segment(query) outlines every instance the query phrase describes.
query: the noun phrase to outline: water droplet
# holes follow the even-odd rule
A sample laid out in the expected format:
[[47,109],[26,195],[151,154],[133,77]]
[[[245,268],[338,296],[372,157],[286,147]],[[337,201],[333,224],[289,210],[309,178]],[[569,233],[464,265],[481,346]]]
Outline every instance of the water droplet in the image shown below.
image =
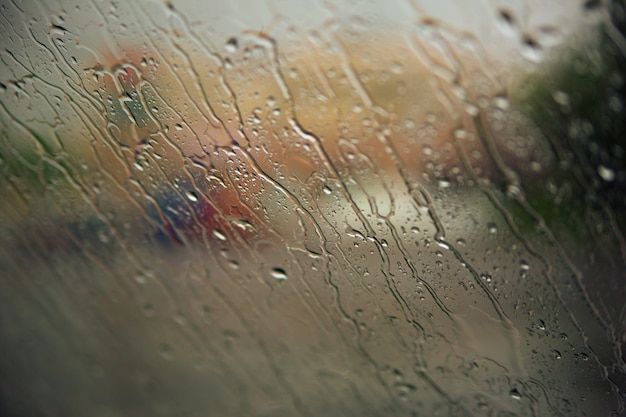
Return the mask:
[[327,185],[323,187],[323,192],[328,195],[330,195],[332,193],[332,189],[328,186]]
[[394,62],[391,67],[391,69],[392,73],[397,74],[402,74],[404,71],[403,65],[401,63],[395,62]]
[[462,140],[468,138],[468,136],[469,136],[467,131],[462,129],[456,129],[454,132],[454,137],[457,139]]
[[159,352],[162,357],[166,360],[168,360],[168,361],[173,359],[173,349],[170,345],[166,344],[162,344]]
[[181,313],[177,313],[174,317],[174,321],[179,325],[184,327],[188,326],[188,321],[186,317]]
[[497,233],[498,229],[496,224],[492,222],[489,222],[487,226],[490,234],[494,234]]
[[518,388],[514,388],[509,391],[509,395],[512,396],[510,397],[516,400],[521,400],[522,397],[520,392],[516,389]]
[[537,328],[540,330],[545,331],[546,329],[545,322],[543,320],[539,319],[536,324]]
[[485,274],[487,273],[480,275],[481,279],[482,279],[489,283],[492,282],[492,278],[490,274]]
[[198,198],[195,192],[191,190],[188,190],[186,194],[187,198],[191,201],[194,202],[198,201]]
[[143,307],[143,312],[146,316],[147,317],[152,317],[155,315],[155,311],[154,306],[150,303],[145,303]]
[[110,238],[108,234],[105,230],[99,230],[97,234],[100,241],[101,242],[105,244],[110,242]]
[[514,198],[518,197],[521,193],[521,189],[517,186],[513,184],[509,184],[506,189],[507,196]]
[[275,268],[273,268],[271,272],[271,276],[276,279],[282,281],[287,279],[287,275],[285,270],[281,268],[277,267]]
[[584,3],[583,7],[588,10],[591,10],[598,9],[602,4],[603,3],[599,0],[588,0]]
[[227,238],[225,234],[219,230],[218,229],[214,229],[213,232],[214,237],[215,237],[220,240],[225,241],[227,240]]
[[473,117],[474,117],[478,116],[480,112],[478,107],[474,105],[469,103],[465,103],[464,105],[464,109],[467,114]]
[[569,106],[570,102],[570,98],[568,94],[562,91],[557,91],[553,93],[553,99],[559,104],[563,106]]
[[238,40],[235,38],[229,38],[225,45],[226,52],[233,53],[237,51],[238,47]]
[[603,165],[598,166],[598,173],[602,179],[603,179],[608,182],[612,182],[615,178],[615,174],[614,170]]
[[[440,239],[436,241],[436,242],[438,246],[443,248],[446,250],[450,250],[450,245],[443,241],[443,239]],[[441,254],[441,252],[439,251],[436,252],[439,254]],[[443,255],[439,255],[437,256],[441,256]]]
[[515,19],[513,15],[510,11],[506,10],[499,10],[498,15],[499,13],[499,16],[502,20],[504,22],[508,25],[512,25],[511,26],[515,24]]
[[526,260],[521,260],[520,263],[520,269],[524,271],[527,271],[531,268]]
[[554,358],[554,359],[558,360],[561,359],[562,355],[561,354],[558,350],[552,350],[552,354]]
[[522,53],[525,58],[532,62],[540,62],[543,58],[543,53],[542,48],[538,41],[530,35],[527,34],[522,37],[522,46],[523,44]]
[[510,102],[508,98],[503,96],[496,96],[493,101],[496,108],[503,110],[507,110],[510,106]]
[[244,231],[249,230],[254,230],[254,227],[248,220],[244,219],[236,219],[231,221],[231,224]]

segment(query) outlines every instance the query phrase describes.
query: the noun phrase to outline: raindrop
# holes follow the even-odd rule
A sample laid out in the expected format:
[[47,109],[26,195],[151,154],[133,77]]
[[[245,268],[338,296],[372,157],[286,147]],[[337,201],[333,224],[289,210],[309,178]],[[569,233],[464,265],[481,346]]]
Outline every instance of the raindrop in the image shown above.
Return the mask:
[[186,194],[187,198],[191,201],[194,202],[198,201],[198,198],[195,192],[191,190],[190,190],[186,192]]
[[244,219],[236,219],[231,221],[232,224],[238,228],[244,231],[247,230],[254,230],[254,227],[248,220]]
[[583,7],[587,10],[594,10],[600,8],[600,7],[602,4],[603,3],[599,0],[587,0],[583,5]]
[[107,232],[103,230],[99,230],[98,233],[98,237],[100,241],[101,242],[105,244],[110,242],[110,238]]
[[142,285],[146,283],[146,276],[141,274],[135,276],[135,280],[138,284]]
[[494,98],[494,106],[499,109],[503,110],[507,110],[510,106],[510,102],[508,98],[503,96],[498,96]]
[[451,182],[446,180],[439,180],[438,182],[438,186],[440,189],[447,188],[451,186]]
[[538,321],[537,319],[536,325],[539,330],[545,331],[546,329],[545,322],[543,320],[539,319]]
[[275,268],[273,268],[271,272],[271,276],[276,279],[282,281],[287,279],[287,275],[285,270],[281,268],[277,267]]
[[238,40],[234,37],[229,39],[228,40],[225,45],[225,48],[227,52],[232,53],[236,52],[238,48]]
[[174,316],[174,321],[179,325],[184,327],[188,325],[188,321],[186,317],[181,313],[179,313]]
[[555,360],[556,359],[561,359],[561,354],[558,350],[554,349],[553,351],[552,349],[552,354]]
[[512,396],[510,397],[516,400],[521,400],[522,397],[520,393],[517,389],[518,388],[514,388],[509,391],[509,395]]
[[612,169],[607,167],[603,165],[599,165],[601,166],[598,166],[598,173],[602,179],[608,182],[614,181],[615,177],[615,173]]
[[391,69],[392,73],[397,74],[402,74],[404,70],[402,64],[398,63],[399,62],[394,62],[391,67]]
[[474,105],[469,103],[465,103],[464,108],[465,112],[469,115],[473,117],[474,117],[478,116],[480,112],[479,111],[478,107]]
[[225,234],[221,231],[217,229],[213,230],[213,236],[220,240],[225,241],[227,240],[227,238]]
[[399,398],[403,401],[407,401],[410,393],[416,391],[416,386],[410,383],[403,382],[399,382],[395,384],[395,386],[398,391]]
[[559,104],[563,106],[568,106],[570,103],[570,98],[568,94],[562,91],[557,91],[553,93],[553,99]]
[[332,193],[332,189],[328,186],[327,185],[323,187],[323,191],[326,195],[330,195]]
[[166,344],[162,344],[159,352],[162,357],[166,360],[168,360],[168,361],[173,359],[173,349],[170,345]]
[[[450,245],[449,245],[445,242],[442,240],[437,240],[437,245],[445,249],[446,250],[450,250]],[[437,251],[437,256],[441,257],[443,254],[439,251]]]
[[506,192],[509,197],[514,198],[519,196],[521,192],[521,190],[518,186],[511,184],[509,184],[506,189]]
[[481,274],[480,277],[485,281],[489,283],[492,282],[492,278],[491,275],[487,274]]
[[469,136],[467,131],[462,129],[456,129],[454,132],[454,137],[457,139],[462,140],[468,138],[468,136]]
[[533,62],[537,62],[541,61],[543,56],[542,51],[543,53],[541,46],[538,41],[529,35],[525,35],[522,40],[523,48],[522,52],[525,57],[529,60]]
[[523,40],[523,44],[532,49],[540,49],[540,46],[538,42],[531,36],[527,34],[528,35],[524,35]]
[[512,14],[509,11],[505,10],[500,10],[499,12],[499,16],[506,24],[510,25],[514,25],[514,18]]
[[497,233],[498,229],[496,224],[492,222],[489,222],[487,226],[490,234],[494,234]]
[[623,108],[623,104],[621,100],[617,97],[611,97],[609,100],[609,105],[610,109],[617,113],[621,112]]
[[152,317],[155,315],[155,311],[154,306],[150,303],[145,303],[142,308],[143,312],[146,317]]

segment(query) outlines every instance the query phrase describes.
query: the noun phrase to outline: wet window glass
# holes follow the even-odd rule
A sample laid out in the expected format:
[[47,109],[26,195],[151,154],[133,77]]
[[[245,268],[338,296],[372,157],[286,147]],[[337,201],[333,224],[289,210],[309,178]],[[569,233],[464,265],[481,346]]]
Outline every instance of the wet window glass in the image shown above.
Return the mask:
[[617,416],[626,414],[626,293],[625,40],[626,11],[621,1],[349,1],[33,1],[10,1],[0,3],[0,413],[4,416],[578,416]]

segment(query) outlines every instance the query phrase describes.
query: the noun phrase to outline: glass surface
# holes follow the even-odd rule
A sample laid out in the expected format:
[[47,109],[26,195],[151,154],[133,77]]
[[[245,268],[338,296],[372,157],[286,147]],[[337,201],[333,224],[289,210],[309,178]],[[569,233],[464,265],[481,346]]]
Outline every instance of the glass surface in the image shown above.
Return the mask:
[[626,385],[626,211],[624,142],[625,8],[617,1],[271,1],[12,1],[0,3],[0,353],[0,412],[1,416],[624,416]]

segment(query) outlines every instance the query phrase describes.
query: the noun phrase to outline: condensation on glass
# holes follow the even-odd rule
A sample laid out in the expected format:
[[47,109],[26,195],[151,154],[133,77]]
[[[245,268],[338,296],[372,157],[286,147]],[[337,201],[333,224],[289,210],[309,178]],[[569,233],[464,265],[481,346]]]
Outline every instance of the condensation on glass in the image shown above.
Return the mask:
[[8,416],[557,416],[613,416],[625,414],[626,286],[624,116],[624,8],[621,2],[396,1],[392,2],[269,1],[63,2],[13,0],[0,3],[0,193],[0,412]]

